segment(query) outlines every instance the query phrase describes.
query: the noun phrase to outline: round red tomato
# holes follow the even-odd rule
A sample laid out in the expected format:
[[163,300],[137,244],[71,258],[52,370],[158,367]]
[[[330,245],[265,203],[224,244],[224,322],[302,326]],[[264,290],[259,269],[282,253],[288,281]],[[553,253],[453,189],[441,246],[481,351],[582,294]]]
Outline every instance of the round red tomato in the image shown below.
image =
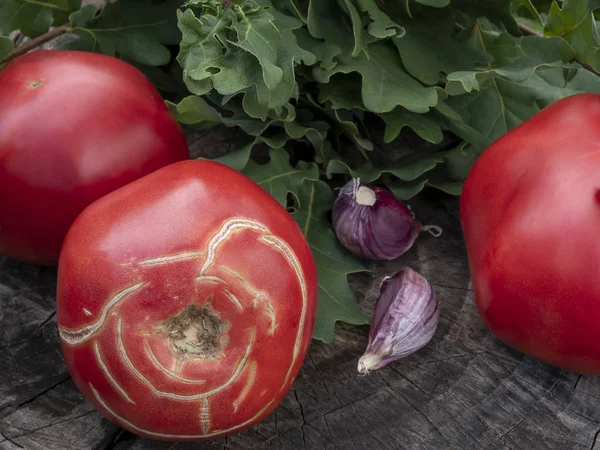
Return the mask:
[[309,247],[293,218],[265,190],[237,171],[215,162],[191,160],[170,165],[101,198],[83,211],[67,234],[59,263],[57,315],[63,353],[74,382],[92,404],[110,419],[133,433],[157,440],[202,440],[235,433],[259,422],[279,404],[294,381],[308,349],[314,323],[317,294],[316,267]]
[[460,212],[468,253],[477,306],[485,322],[492,332],[507,344],[535,358],[570,371],[600,374],[600,344],[597,331],[600,320],[600,183],[600,95],[582,94],[557,101],[499,139],[478,159],[466,181],[461,198]]
[[52,265],[57,263],[62,242],[71,223],[86,206],[111,191],[168,164],[188,158],[187,144],[180,128],[156,90],[145,76],[134,67],[115,58],[86,52],[41,50],[19,57],[0,72],[0,253],[28,262]]

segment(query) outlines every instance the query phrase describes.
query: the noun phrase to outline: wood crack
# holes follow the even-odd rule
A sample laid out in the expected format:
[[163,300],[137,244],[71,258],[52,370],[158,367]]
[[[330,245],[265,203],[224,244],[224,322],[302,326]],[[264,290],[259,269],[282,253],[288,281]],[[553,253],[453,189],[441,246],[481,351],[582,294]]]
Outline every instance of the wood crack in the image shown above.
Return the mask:
[[427,421],[438,434],[442,437],[444,437],[444,434],[442,432],[434,422],[423,412],[416,406],[406,397],[400,392],[396,393],[397,392],[392,392],[392,395],[398,397],[398,395],[415,411]]
[[18,347],[24,344],[26,344],[33,341],[38,340],[43,338],[43,334],[42,330],[38,328],[36,331],[37,335],[24,340],[13,343],[7,344],[9,345],[0,346],[0,350],[6,350],[12,348]]
[[583,375],[580,374],[577,379],[573,387],[574,390],[576,390],[579,383],[583,376]]
[[[405,380],[412,386],[420,392],[425,395],[430,395],[419,386],[399,371],[391,365],[389,366],[392,371],[397,374]],[[380,378],[385,382],[388,387],[392,388],[392,387],[380,374]]]
[[24,447],[14,441],[10,438],[5,435],[4,432],[0,431],[0,435],[5,439],[2,441],[0,441],[0,443],[8,441],[9,442],[19,448],[24,448]]
[[307,424],[307,422],[304,413],[303,407],[298,397],[297,391],[296,388],[294,388],[293,393],[299,408],[303,423],[303,425]]
[[504,441],[505,436],[506,436],[517,428],[524,420],[524,418],[521,418],[516,424],[511,427],[505,432],[501,435],[499,436],[503,443]]
[[36,331],[41,329],[56,316],[56,310],[55,310],[50,313],[47,318],[42,321],[38,326]]
[[59,420],[42,426],[18,435],[8,438],[2,431],[2,435],[8,440],[15,439],[28,436],[34,434],[39,431],[45,429],[53,427],[53,426],[68,422],[71,422],[93,413],[98,412],[94,409],[77,416],[68,418],[63,420]]
[[53,384],[39,393],[28,399],[18,404],[17,407],[19,408],[25,405],[34,401],[38,398],[44,395],[55,388],[65,383],[71,379],[71,375],[69,375],[65,378],[64,378]]
[[595,446],[598,439],[598,437],[600,434],[600,428],[599,430],[595,432],[593,440],[591,446],[590,445],[590,450],[593,450]]

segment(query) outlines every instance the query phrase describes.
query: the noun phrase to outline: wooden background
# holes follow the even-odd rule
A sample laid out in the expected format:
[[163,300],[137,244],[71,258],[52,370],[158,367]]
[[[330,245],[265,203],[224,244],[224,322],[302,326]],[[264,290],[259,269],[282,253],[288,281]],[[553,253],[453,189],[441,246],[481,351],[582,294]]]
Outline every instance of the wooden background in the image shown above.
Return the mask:
[[[410,449],[587,449],[600,449],[600,379],[567,373],[532,360],[504,346],[487,331],[479,317],[473,301],[464,246],[458,219],[456,198],[424,195],[410,205],[423,223],[442,226],[445,232],[438,240],[424,233],[414,247],[398,261],[370,266],[372,271],[351,276],[351,284],[362,309],[371,314],[381,279],[408,265],[429,279],[440,299],[441,317],[438,330],[429,345],[417,353],[366,376],[357,374],[357,362],[367,343],[368,327],[338,326],[336,341],[328,345],[314,341],[293,389],[274,413],[252,429],[231,437],[203,443],[181,444],[144,440],[122,430],[103,417],[84,399],[72,383],[60,352],[55,314],[56,270],[28,265],[0,256],[0,450],[29,449],[106,449],[131,450],[176,449],[341,449],[345,450]],[[192,151],[211,155],[224,151],[220,131],[188,135]]]

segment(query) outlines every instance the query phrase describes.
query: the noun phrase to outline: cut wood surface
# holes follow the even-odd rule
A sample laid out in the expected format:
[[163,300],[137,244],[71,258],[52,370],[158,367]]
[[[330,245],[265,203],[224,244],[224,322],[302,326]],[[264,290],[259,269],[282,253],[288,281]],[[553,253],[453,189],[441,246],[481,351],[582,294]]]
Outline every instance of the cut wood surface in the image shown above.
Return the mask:
[[[364,376],[357,373],[357,362],[367,344],[368,327],[338,324],[335,342],[328,344],[314,341],[294,386],[276,411],[258,425],[235,436],[202,443],[157,442],[139,438],[114,425],[91,406],[73,384],[61,354],[55,314],[56,270],[22,263],[0,256],[0,429],[0,449],[86,449],[148,450],[159,449],[341,449],[345,450],[410,449],[574,449],[600,449],[600,379],[564,372],[528,358],[502,344],[487,331],[477,312],[470,287],[468,266],[458,218],[456,199],[425,195],[410,204],[422,223],[441,226],[445,231],[439,239],[424,233],[410,251],[397,261],[369,266],[372,271],[351,276],[351,284],[363,311],[371,313],[382,278],[408,265],[428,279],[439,297],[441,313],[439,328],[429,345],[412,356]],[[218,154],[221,143],[218,133],[189,134],[193,153]]]

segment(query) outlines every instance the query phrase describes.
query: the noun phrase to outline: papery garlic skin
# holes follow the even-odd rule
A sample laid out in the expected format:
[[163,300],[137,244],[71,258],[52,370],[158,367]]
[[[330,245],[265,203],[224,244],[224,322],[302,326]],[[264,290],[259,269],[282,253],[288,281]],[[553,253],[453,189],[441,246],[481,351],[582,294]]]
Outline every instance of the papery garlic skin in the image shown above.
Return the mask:
[[421,232],[432,227],[424,228],[414,217],[412,212],[388,190],[374,186],[361,186],[359,179],[353,179],[341,188],[333,206],[332,217],[334,231],[340,243],[353,254],[365,260],[394,260],[410,249]]
[[366,349],[358,364],[358,371],[364,374],[382,367],[395,360],[403,358],[415,352],[425,346],[434,336],[439,320],[439,305],[436,295],[428,281],[422,276],[410,268],[405,268],[394,275],[383,280],[377,300],[369,334],[369,341]]

